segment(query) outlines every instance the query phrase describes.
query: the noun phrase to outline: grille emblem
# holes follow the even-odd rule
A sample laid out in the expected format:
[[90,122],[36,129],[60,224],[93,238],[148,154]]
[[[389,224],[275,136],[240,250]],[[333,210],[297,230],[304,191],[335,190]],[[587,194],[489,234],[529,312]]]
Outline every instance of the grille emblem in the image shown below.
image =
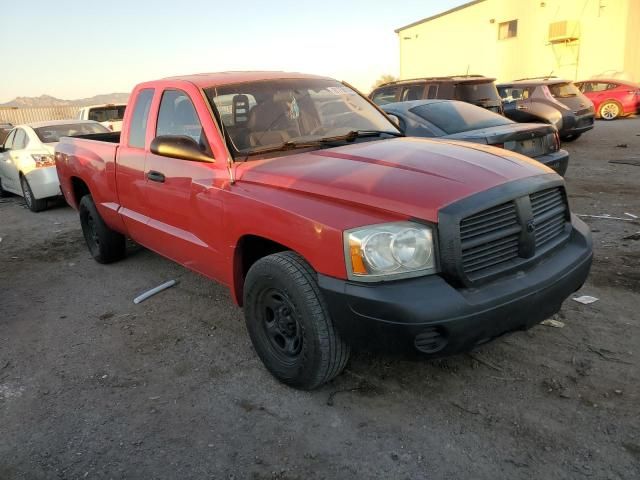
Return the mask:
[[536,229],[535,220],[531,219],[533,220],[528,221],[526,225],[526,230],[528,233],[532,233],[535,232]]

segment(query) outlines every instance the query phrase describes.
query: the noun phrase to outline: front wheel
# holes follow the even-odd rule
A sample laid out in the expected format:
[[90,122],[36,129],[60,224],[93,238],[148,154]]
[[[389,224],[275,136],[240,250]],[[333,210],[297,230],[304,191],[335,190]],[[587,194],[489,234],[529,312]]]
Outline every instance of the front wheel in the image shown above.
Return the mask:
[[97,262],[105,264],[114,262],[125,257],[126,246],[125,237],[121,234],[109,228],[101,217],[90,194],[82,197],[79,206],[79,213],[82,230],[86,242],[92,256]]
[[36,199],[30,186],[25,176],[21,176],[20,181],[24,199],[27,206],[32,212],[39,212],[47,208],[47,199]]
[[249,269],[244,286],[244,308],[246,325],[255,349],[267,369],[280,381],[293,387],[309,390],[328,382],[342,371],[348,361],[350,350],[334,327],[325,302],[317,285],[316,274],[303,258],[293,252],[288,251],[270,255],[259,260]]
[[622,110],[620,106],[617,102],[609,101],[604,103],[600,106],[599,113],[600,118],[607,121],[613,120],[621,116]]

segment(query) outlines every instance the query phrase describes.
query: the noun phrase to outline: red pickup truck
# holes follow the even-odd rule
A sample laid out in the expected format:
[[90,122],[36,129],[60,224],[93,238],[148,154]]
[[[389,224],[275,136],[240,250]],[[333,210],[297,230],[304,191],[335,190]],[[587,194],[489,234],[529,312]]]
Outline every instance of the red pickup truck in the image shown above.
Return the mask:
[[455,141],[405,138],[381,111],[348,85],[328,78],[278,72],[237,72],[186,76],[142,83],[133,90],[121,132],[62,139],[56,150],[56,166],[66,200],[77,209],[88,248],[97,262],[108,263],[125,257],[125,237],[229,287],[236,304],[243,306],[247,327],[258,355],[276,379],[298,388],[310,389],[329,381],[345,367],[352,345],[406,348],[433,357],[466,350],[509,331],[528,328],[558,311],[563,301],[586,281],[592,259],[591,237],[586,225],[570,213],[563,178],[532,159],[501,149]]

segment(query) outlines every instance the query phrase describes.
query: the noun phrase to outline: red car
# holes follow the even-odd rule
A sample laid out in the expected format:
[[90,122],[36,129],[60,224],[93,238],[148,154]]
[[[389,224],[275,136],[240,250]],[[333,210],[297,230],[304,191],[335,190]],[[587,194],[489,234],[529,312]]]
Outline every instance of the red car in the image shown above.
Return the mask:
[[640,112],[640,85],[627,81],[612,79],[594,79],[579,82],[575,82],[575,84],[585,96],[589,98],[594,104],[596,115],[603,120],[611,120]]
[[277,72],[238,72],[186,76],[143,83],[135,88],[120,131],[61,140],[56,149],[56,165],[64,196],[79,212],[80,222],[92,257],[105,264],[125,257],[125,236],[230,288],[232,300],[244,307],[247,328],[257,353],[274,377],[297,388],[314,388],[334,377],[346,366],[350,345],[382,343],[431,355],[445,355],[466,350],[509,331],[529,328],[557,312],[565,299],[585,282],[593,256],[589,228],[570,211],[563,179],[542,164],[512,151],[459,141],[406,138],[370,101],[344,83],[323,77]]

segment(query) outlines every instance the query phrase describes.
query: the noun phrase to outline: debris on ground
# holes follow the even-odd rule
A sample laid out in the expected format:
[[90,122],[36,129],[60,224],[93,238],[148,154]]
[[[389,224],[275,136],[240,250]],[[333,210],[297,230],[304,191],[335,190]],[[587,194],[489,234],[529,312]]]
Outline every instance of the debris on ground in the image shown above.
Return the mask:
[[628,144],[619,144],[615,146],[618,148],[628,148]]
[[608,214],[599,215],[581,214],[577,214],[578,217],[594,218],[601,219],[615,220],[628,221],[632,221],[634,220],[628,218],[614,217]]
[[624,214],[634,219],[638,219],[639,217],[636,215],[626,212]]
[[640,166],[640,159],[622,159],[618,160],[611,160],[607,163],[618,164],[625,164],[635,166]]
[[592,296],[586,295],[582,295],[584,296],[574,297],[573,300],[579,303],[587,305],[595,302],[599,300],[598,298]]
[[561,321],[550,318],[545,320],[541,322],[541,324],[546,326],[558,328],[563,328],[565,327],[565,323]]
[[134,304],[138,304],[152,296],[158,293],[175,285],[176,284],[176,280],[170,280],[158,286],[143,293],[134,299]]
[[624,240],[640,240],[640,231],[633,234],[628,235],[622,238]]

